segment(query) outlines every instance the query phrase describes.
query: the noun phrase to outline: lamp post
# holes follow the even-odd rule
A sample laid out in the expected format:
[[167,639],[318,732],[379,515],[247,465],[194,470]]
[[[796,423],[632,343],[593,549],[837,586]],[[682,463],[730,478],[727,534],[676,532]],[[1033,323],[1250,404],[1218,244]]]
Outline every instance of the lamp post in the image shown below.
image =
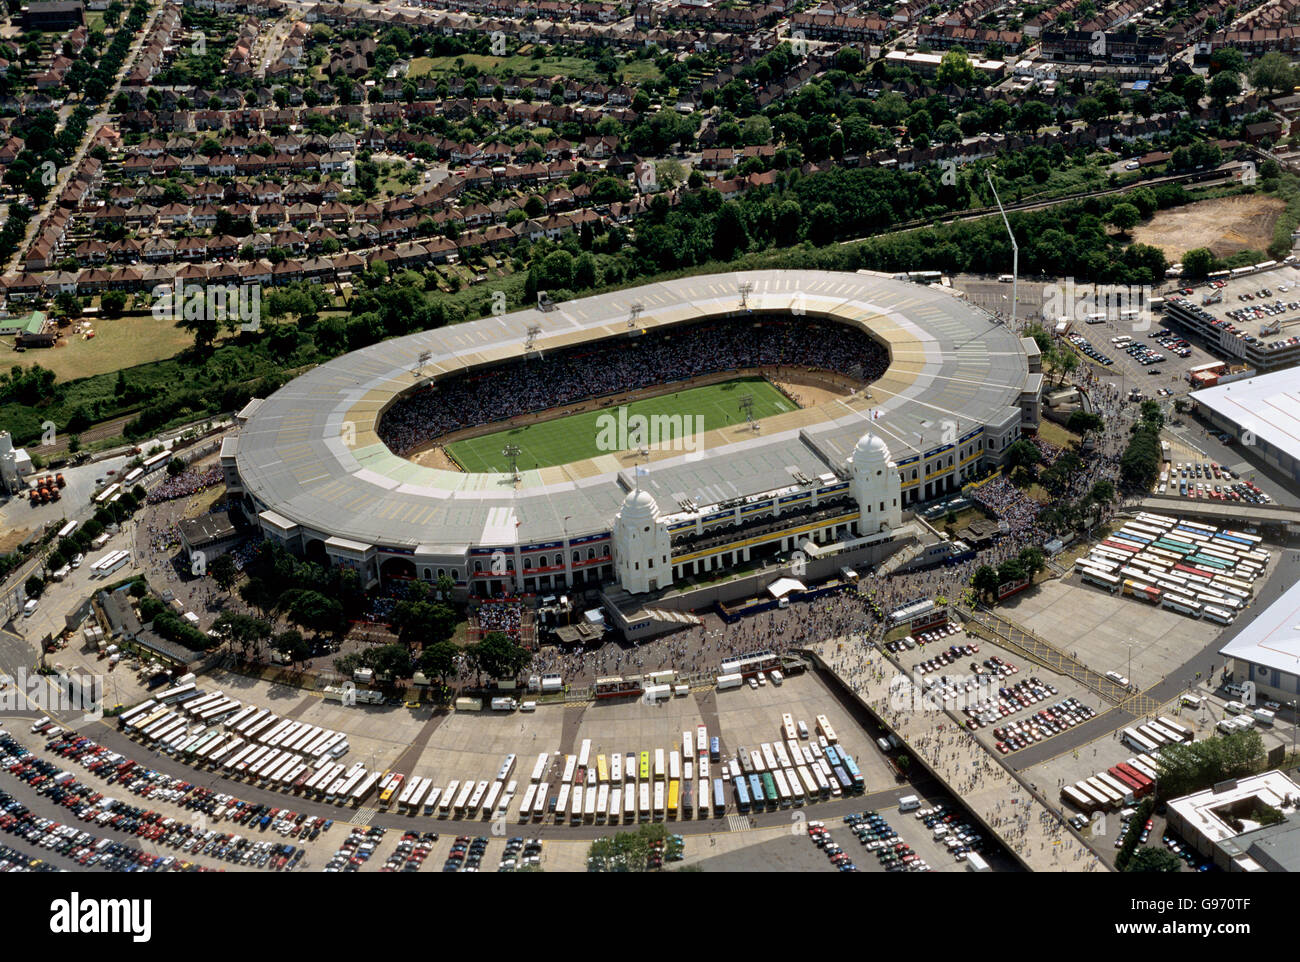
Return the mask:
[[1018,245],[1015,238],[997,192],[992,175],[991,170],[986,170],[986,176],[996,202],[1002,215],[1013,250],[1013,287],[1011,311],[1011,322],[1014,329],[1016,322],[1018,299]]

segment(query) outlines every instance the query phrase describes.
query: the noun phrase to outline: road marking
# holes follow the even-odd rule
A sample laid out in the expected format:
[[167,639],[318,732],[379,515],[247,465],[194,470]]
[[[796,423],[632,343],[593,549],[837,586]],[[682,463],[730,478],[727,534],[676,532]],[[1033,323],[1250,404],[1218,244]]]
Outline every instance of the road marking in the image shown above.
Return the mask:
[[751,828],[748,817],[739,815],[727,815],[728,830],[734,832],[747,831],[751,830]]
[[360,808],[348,822],[348,824],[355,825],[368,825],[378,812],[376,808]]

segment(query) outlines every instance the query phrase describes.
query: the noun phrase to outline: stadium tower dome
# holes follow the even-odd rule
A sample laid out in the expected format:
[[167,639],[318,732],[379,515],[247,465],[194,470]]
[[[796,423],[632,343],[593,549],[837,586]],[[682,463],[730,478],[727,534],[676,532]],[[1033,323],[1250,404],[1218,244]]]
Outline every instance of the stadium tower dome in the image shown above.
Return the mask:
[[852,473],[851,491],[860,511],[858,526],[859,537],[874,534],[901,526],[901,478],[896,464],[892,462],[887,444],[879,435],[869,432],[859,439],[849,460]]
[[654,498],[649,492],[638,488],[627,495],[615,519],[613,530],[613,547],[620,584],[627,592],[635,594],[657,590],[672,584],[671,545],[667,527],[659,523],[659,510]]

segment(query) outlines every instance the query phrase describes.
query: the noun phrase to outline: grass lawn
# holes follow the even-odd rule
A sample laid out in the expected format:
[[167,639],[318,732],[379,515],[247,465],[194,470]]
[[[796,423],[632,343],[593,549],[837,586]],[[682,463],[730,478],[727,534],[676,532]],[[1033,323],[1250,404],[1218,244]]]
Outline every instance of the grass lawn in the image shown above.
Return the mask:
[[53,371],[60,382],[111,372],[149,362],[170,358],[192,345],[193,336],[177,328],[172,320],[155,318],[151,313],[143,316],[132,316],[109,319],[97,318],[92,323],[97,336],[90,340],[71,334],[71,328],[65,328],[66,338],[64,343],[54,349],[30,350],[23,356],[23,366],[36,364]]
[[1079,435],[1072,433],[1059,424],[1044,417],[1040,422],[1038,432],[1039,436],[1045,441],[1064,449],[1072,450],[1080,439]]
[[[616,409],[611,408],[564,417],[448,444],[447,451],[469,473],[509,471],[509,461],[500,453],[510,442],[521,448],[518,463],[523,470],[560,465],[635,446],[635,440],[608,430],[609,418],[619,418]],[[794,405],[771,384],[760,378],[743,378],[627,404],[628,433],[632,434],[634,416],[673,418],[673,422],[650,420],[651,441],[659,427],[660,443],[668,443],[666,436],[679,437],[682,430],[693,431],[701,416],[704,431],[714,430],[745,420],[738,407],[741,395],[753,395],[755,420],[794,409]],[[612,439],[613,445],[602,443]]]
[[[588,83],[600,78],[594,60],[570,56],[550,56],[538,58],[516,54],[504,57],[475,54],[462,54],[457,56],[419,57],[412,59],[408,75],[412,79],[429,74],[440,76],[459,73],[462,65],[476,65],[480,74],[502,78],[508,70],[515,76],[524,78],[557,77]],[[652,61],[621,61],[620,77],[629,84],[659,79],[660,72]],[[479,91],[481,96],[491,96],[491,89]]]

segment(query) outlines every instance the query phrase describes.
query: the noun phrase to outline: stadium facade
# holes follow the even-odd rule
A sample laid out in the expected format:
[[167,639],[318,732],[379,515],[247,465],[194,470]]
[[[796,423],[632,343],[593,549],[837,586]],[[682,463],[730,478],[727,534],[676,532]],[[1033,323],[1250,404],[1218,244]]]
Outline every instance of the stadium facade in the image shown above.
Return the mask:
[[[267,536],[322,562],[354,567],[369,586],[388,578],[452,579],[463,593],[480,597],[581,587],[619,588],[632,595],[669,589],[679,579],[806,547],[831,553],[890,540],[911,506],[959,491],[965,481],[1002,462],[1011,443],[1037,427],[1042,378],[1032,343],[947,291],[860,272],[764,271],[691,277],[568,302],[546,311],[527,310],[388,340],[323,364],[239,413],[240,431],[221,448],[226,484]],[[801,322],[805,316],[862,330],[890,353],[886,372],[847,396],[706,434],[697,448],[611,452],[566,465],[498,474],[472,474],[423,466],[393,453],[378,437],[379,420],[397,401],[454,374],[483,376],[484,390],[510,390],[508,378],[492,378],[491,370],[606,341],[626,339],[712,319]]]

